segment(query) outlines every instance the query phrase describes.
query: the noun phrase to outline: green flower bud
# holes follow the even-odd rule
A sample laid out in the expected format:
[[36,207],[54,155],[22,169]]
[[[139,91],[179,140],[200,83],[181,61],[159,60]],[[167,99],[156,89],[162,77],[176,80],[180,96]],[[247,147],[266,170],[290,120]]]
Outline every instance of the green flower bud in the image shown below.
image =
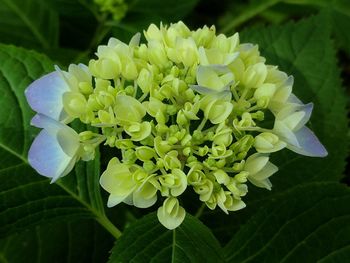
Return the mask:
[[161,124],[165,124],[167,121],[166,114],[167,108],[168,107],[159,100],[151,96],[148,102],[143,102],[142,104],[145,108],[147,111],[147,113],[153,117],[155,117],[157,122]]
[[205,26],[202,28],[198,29],[194,32],[192,32],[192,37],[194,40],[197,46],[199,47],[204,46],[202,47],[207,47],[211,46],[212,42],[216,40],[215,33],[216,31],[215,26],[211,26],[210,28],[206,26]]
[[196,165],[193,165],[188,173],[187,177],[187,181],[189,185],[196,186],[198,186],[202,184],[206,177],[205,176],[205,175],[201,169],[203,167],[199,164],[194,164]]
[[197,46],[195,42],[192,38],[177,38],[175,43],[175,47],[174,48],[170,48],[167,50],[167,54],[170,60],[171,60],[176,63],[182,63],[186,67],[190,67],[197,63],[198,59],[198,50]]
[[146,110],[144,106],[138,101],[134,98],[126,95],[118,95],[116,98],[115,105],[114,109],[117,121],[118,121],[123,125],[129,125],[134,122],[136,122],[140,123],[142,119],[145,115],[146,114]]
[[255,137],[255,139],[254,146],[258,152],[263,153],[269,153],[278,151],[282,149],[288,145],[285,142],[281,141],[278,136],[272,133],[268,132],[264,132]]
[[144,122],[140,123],[132,123],[131,125],[127,126],[124,127],[126,133],[131,136],[131,140],[135,141],[139,141],[143,140],[151,134],[151,124],[148,122]]
[[144,68],[140,71],[137,81],[137,84],[141,89],[143,93],[148,93],[153,85],[154,85],[153,80],[153,74],[148,70]]
[[247,68],[247,69],[244,73],[242,80],[241,80],[243,85],[248,88],[259,88],[264,82],[266,78],[267,74],[267,68],[265,64],[263,63],[257,63]]
[[192,136],[190,134],[186,134],[182,139],[181,141],[181,145],[184,146],[189,146],[191,144]]
[[219,49],[221,52],[226,53],[232,53],[237,49],[239,42],[239,37],[238,33],[235,33],[234,35],[230,37],[226,37],[224,34],[220,34],[215,38],[213,40],[212,47],[215,48]]
[[203,156],[207,155],[208,151],[209,153],[209,148],[206,144],[205,146],[199,148],[198,151],[198,155],[203,157]]
[[231,98],[221,98],[211,95],[205,95],[201,101],[200,107],[204,112],[204,116],[208,119],[214,124],[218,124],[225,121],[227,119],[231,112],[233,108],[233,104],[228,100]]
[[217,159],[227,158],[233,154],[233,151],[229,149],[228,150],[224,144],[219,144],[221,145],[213,145],[211,149],[211,151],[210,158]]
[[136,157],[142,161],[147,161],[157,156],[154,149],[150,147],[146,146],[139,146],[141,147],[137,147],[135,150]]
[[104,110],[100,110],[98,111],[98,115],[99,125],[97,126],[115,126],[117,123],[117,121],[114,113],[111,107],[110,109],[109,107],[108,111]]
[[143,166],[143,167],[146,172],[150,172],[151,171],[156,167],[154,163],[152,161],[148,160],[149,161],[144,161]]
[[245,184],[238,182],[235,178],[231,178],[230,182],[226,185],[227,189],[232,193],[234,198],[239,199],[240,199],[240,197],[244,196],[247,194],[248,190],[247,186]]
[[173,169],[170,174],[163,175],[159,177],[159,180],[162,186],[168,188],[171,195],[171,196],[175,196],[175,197],[180,195],[184,192],[187,187],[187,178],[185,174],[179,169]]
[[208,179],[204,179],[202,184],[194,186],[194,189],[197,194],[200,195],[200,199],[203,203],[204,202],[208,201],[212,194],[214,186],[212,181]]
[[223,184],[226,185],[230,182],[230,178],[226,172],[220,169],[219,169],[215,171],[214,170],[213,174],[216,180],[219,184]]
[[223,204],[224,207],[229,211],[236,211],[242,209],[246,207],[246,204],[240,199],[234,198],[236,197],[229,195],[231,194],[224,193],[226,194],[226,198]]
[[184,156],[189,156],[190,155],[192,151],[191,147],[185,147],[182,152]]
[[185,210],[180,206],[178,201],[176,198],[172,197],[168,197],[164,202],[163,206],[159,207],[157,212],[157,216],[160,223],[167,228],[171,230],[174,229],[180,225],[184,219],[186,214]]
[[271,183],[268,178],[274,173],[277,172],[278,168],[270,162],[268,161],[269,159],[268,155],[264,154],[256,153],[252,155],[246,160],[246,162],[244,168],[245,171],[249,173],[248,178],[249,181],[253,184],[259,187],[265,188],[269,190],[271,190]]
[[160,68],[164,68],[168,66],[170,64],[169,63],[164,46],[161,42],[151,39],[148,43],[148,59],[152,65],[153,64],[156,65]]
[[154,147],[158,155],[159,156],[163,158],[167,152],[169,152],[171,149],[172,148],[167,141],[163,141],[161,137],[158,136],[154,138]]
[[220,145],[222,144],[226,146],[227,147],[232,143],[233,139],[232,132],[233,132],[231,128],[227,127],[224,122],[223,122],[219,124],[215,132],[213,139],[214,144]]
[[85,96],[78,92],[67,92],[63,94],[63,106],[65,111],[67,112],[70,117],[76,118],[86,113],[87,103]]
[[133,148],[134,148],[134,146],[133,142],[129,139],[117,139],[119,140],[115,140],[115,146],[119,148],[120,149],[127,150]]
[[164,161],[164,167],[167,169],[172,169],[170,170],[179,169],[181,168],[181,163],[178,159],[178,152],[179,151],[174,150],[170,151],[165,155],[163,159]]
[[[196,79],[199,86],[199,87],[195,89],[201,93],[206,94],[207,94],[211,92],[221,92],[225,90],[227,90],[227,88],[234,80],[234,75],[227,69],[225,70],[217,69],[211,66],[203,66],[199,65],[197,69]],[[200,87],[204,87],[206,89],[198,88]]]

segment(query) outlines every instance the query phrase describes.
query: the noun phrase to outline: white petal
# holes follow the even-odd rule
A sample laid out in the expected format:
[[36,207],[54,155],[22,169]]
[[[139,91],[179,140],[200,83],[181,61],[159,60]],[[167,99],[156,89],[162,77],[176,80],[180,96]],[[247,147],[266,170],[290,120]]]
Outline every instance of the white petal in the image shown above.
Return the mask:
[[305,114],[303,118],[298,124],[295,128],[294,130],[296,131],[303,127],[309,120],[310,119],[313,108],[313,103],[310,103],[303,105],[300,107],[300,111],[303,111]]
[[138,46],[140,42],[141,36],[140,32],[139,32],[135,34],[131,39],[129,43],[130,48],[131,47],[135,47]]
[[299,148],[299,144],[297,139],[295,133],[288,128],[283,122],[279,121],[276,119],[273,130],[274,133],[280,137],[280,139],[288,144],[298,146]]
[[70,156],[74,156],[78,150],[80,146],[79,139],[79,135],[73,129],[68,126],[46,116],[41,114],[38,114],[33,117],[31,121],[31,125],[41,128],[45,129],[53,138],[54,136],[62,149],[66,154]]
[[62,96],[64,92],[69,91],[69,87],[66,82],[62,76],[59,72],[55,71],[48,74],[38,79],[31,83],[25,91],[26,98],[31,108],[36,112],[41,113],[54,119],[59,121],[63,121],[64,115]]
[[261,180],[257,180],[253,178],[250,178],[249,181],[253,184],[258,187],[265,188],[268,190],[271,190],[272,185],[269,179]]
[[256,153],[247,158],[244,168],[245,171],[249,172],[249,174],[253,175],[257,173],[263,169],[268,162],[269,158],[267,154]]
[[131,206],[134,205],[133,200],[133,193],[130,193],[123,201],[124,203]]
[[[310,119],[313,108],[313,103],[304,104],[288,103],[284,105],[284,106],[277,114],[275,119],[283,122],[289,126],[290,126],[293,131],[296,131],[306,124],[309,120]],[[294,101],[298,100],[297,97]]]
[[134,191],[133,196],[133,202],[134,206],[135,206],[139,208],[146,208],[150,207],[155,204],[157,200],[157,196],[156,194],[152,196],[153,197],[147,199],[142,195],[142,191]]
[[108,208],[109,206],[109,208],[114,206],[122,202],[123,202],[126,197],[124,196],[119,196],[111,194],[110,195],[108,199],[107,206]]
[[[273,164],[270,162],[268,162],[261,171],[260,171],[252,176],[254,179],[258,180],[262,180],[266,179],[271,176],[278,171],[278,167]],[[249,176],[248,177],[249,179]]]
[[302,102],[295,94],[291,93],[288,98],[287,102],[291,103],[298,104],[302,105],[303,104]]
[[172,216],[168,213],[167,212],[164,206],[162,206],[158,208],[157,212],[157,216],[160,223],[165,227],[170,230],[177,228],[183,221],[185,217],[186,214],[185,209],[180,206],[179,207],[177,214],[174,217]]
[[287,145],[287,148],[297,153],[308,156],[315,157],[324,157],[328,155],[328,153],[324,146],[322,145],[314,133],[308,128],[304,126],[296,132],[295,133],[299,146],[291,145]]
[[75,156],[70,156],[66,154],[63,150],[56,137],[52,135],[45,130],[42,130],[35,139],[32,144],[29,151],[28,156],[28,160],[31,166],[40,174],[47,177],[52,178],[52,182],[63,176],[67,174],[72,170],[73,166],[71,162],[76,160]]
[[230,84],[225,87],[222,89],[224,90],[219,92],[209,88],[203,87],[205,86],[195,85],[189,85],[190,88],[195,91],[199,93],[204,95],[207,94],[221,93],[225,93],[229,92],[229,88],[232,83],[228,83]]

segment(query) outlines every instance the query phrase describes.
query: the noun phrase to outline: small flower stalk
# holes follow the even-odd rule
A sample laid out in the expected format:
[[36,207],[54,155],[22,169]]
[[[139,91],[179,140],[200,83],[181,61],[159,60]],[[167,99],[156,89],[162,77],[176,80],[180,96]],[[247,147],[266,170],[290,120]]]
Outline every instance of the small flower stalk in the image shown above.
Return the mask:
[[[214,27],[204,27],[192,32],[182,21],[168,26],[151,24],[144,34],[146,42],[140,44],[140,33],[136,34],[127,45],[113,37],[106,44],[98,47],[95,59],[90,60],[89,65],[70,65],[68,71],[56,70],[33,82],[26,90],[27,101],[38,114],[33,119],[32,124],[42,129],[29,150],[29,163],[41,174],[55,180],[69,173],[78,160],[93,160],[95,148],[101,144],[115,149],[115,157],[110,160],[108,166],[101,176],[100,184],[109,194],[107,206],[112,207],[122,202],[141,208],[147,208],[159,203],[157,213],[160,223],[170,230],[178,227],[187,215],[181,204],[181,196],[186,191],[194,191],[210,210],[218,208],[227,213],[245,208],[244,198],[249,188],[254,186],[271,190],[271,177],[279,168],[270,162],[269,156],[285,148],[306,156],[323,157],[327,155],[327,151],[314,134],[306,125],[310,118],[313,107],[312,103],[304,104],[292,93],[293,77],[281,71],[275,66],[266,64],[265,58],[261,56],[257,45],[240,42],[238,33],[228,37],[222,34],[216,35]],[[91,127],[98,127],[99,133],[84,131],[79,134],[67,125],[75,119]],[[265,122],[267,114],[273,117],[273,122]]]

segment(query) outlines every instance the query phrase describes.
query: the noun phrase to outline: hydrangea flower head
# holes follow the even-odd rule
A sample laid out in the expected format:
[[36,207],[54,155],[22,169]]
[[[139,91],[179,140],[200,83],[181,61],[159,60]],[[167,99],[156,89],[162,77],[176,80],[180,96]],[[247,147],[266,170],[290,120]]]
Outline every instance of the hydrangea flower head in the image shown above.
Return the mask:
[[[113,37],[106,44],[98,47],[95,59],[90,60],[89,65],[70,65],[68,72],[58,71],[49,74],[31,84],[27,90],[27,99],[33,109],[55,122],[57,127],[49,141],[63,152],[68,142],[76,146],[69,159],[56,152],[57,159],[66,159],[67,166],[52,176],[33,165],[41,174],[55,178],[66,174],[77,159],[92,160],[94,150],[100,143],[116,149],[116,156],[110,160],[100,179],[101,186],[110,194],[107,205],[111,207],[123,202],[141,208],[146,208],[163,201],[157,213],[160,222],[169,229],[174,229],[184,220],[186,212],[181,205],[181,196],[186,191],[194,191],[200,200],[210,209],[220,208],[226,213],[244,208],[245,204],[243,200],[250,187],[256,186],[270,190],[272,186],[270,177],[279,170],[269,159],[269,155],[286,148],[303,155],[323,157],[327,155],[326,150],[311,130],[305,126],[311,115],[313,103],[303,104],[292,92],[293,78],[272,65],[266,64],[265,58],[260,55],[257,44],[241,43],[237,33],[230,37],[215,33],[215,27],[204,27],[192,32],[182,21],[168,26],[151,24],[144,34],[146,42],[140,44],[140,34],[136,34],[127,45]],[[99,134],[86,131],[75,135],[65,124],[76,118],[86,124],[101,129]],[[264,121],[268,112],[274,118],[272,127],[268,127]],[[42,143],[40,133],[32,147],[37,150]],[[29,153],[29,158],[34,159],[41,154],[34,150]],[[61,131],[70,135],[63,138],[56,136]],[[49,129],[42,125],[44,132]]]

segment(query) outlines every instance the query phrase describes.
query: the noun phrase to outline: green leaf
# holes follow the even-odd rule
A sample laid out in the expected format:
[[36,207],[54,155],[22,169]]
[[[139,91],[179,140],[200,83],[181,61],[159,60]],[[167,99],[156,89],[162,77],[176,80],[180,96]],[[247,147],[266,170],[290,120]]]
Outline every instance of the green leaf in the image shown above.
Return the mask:
[[117,241],[110,258],[109,263],[120,262],[186,262],[223,262],[221,248],[219,244],[209,229],[196,218],[188,214],[182,224],[176,229],[171,231],[164,228],[158,221],[156,213],[152,213],[130,225],[124,232],[121,238]]
[[[280,26],[261,27],[241,32],[241,42],[258,43],[262,54],[267,60],[268,64],[278,65],[280,69],[294,76],[295,83],[292,91],[305,103],[314,102],[314,111],[311,118],[311,127],[320,140],[325,146],[330,154],[325,158],[314,158],[298,155],[286,149],[279,152],[271,154],[272,160],[279,168],[278,172],[270,178],[273,186],[271,192],[249,185],[249,191],[244,200],[247,204],[246,208],[226,216],[220,211],[206,212],[203,217],[204,222],[210,227],[221,242],[225,242],[258,210],[266,203],[273,199],[275,195],[303,183],[315,181],[339,181],[345,168],[345,161],[348,151],[346,108],[346,96],[341,87],[337,65],[335,50],[330,39],[330,27],[326,17],[322,15],[298,22]],[[230,224],[226,224],[229,220]]]
[[348,0],[330,0],[332,1],[326,0],[286,0],[284,1],[291,4],[304,5],[302,6],[308,5],[326,9],[329,13],[331,17],[332,31],[334,32],[340,46],[346,51],[350,54],[350,6]]
[[350,219],[350,211],[349,207],[350,197],[350,189],[337,183],[310,183],[312,184],[301,185],[277,195],[254,214],[244,226],[242,226],[225,248],[224,253],[228,262],[322,262],[346,262],[350,255],[350,227],[348,223]]
[[[95,161],[87,163],[78,163],[74,171],[65,178],[54,184],[50,184],[48,179],[37,174],[29,165],[27,161],[27,155],[28,149],[38,129],[29,126],[33,113],[29,108],[24,96],[24,91],[28,84],[53,68],[52,63],[48,58],[35,52],[12,46],[0,45],[0,58],[2,62],[0,66],[0,91],[2,95],[0,101],[4,114],[0,114],[0,156],[2,160],[0,164],[0,176],[2,183],[0,187],[0,237],[12,239],[13,235],[21,232],[25,229],[33,229],[36,225],[40,228],[48,224],[77,221],[84,223],[86,219],[94,219],[109,232],[110,236],[118,237],[121,233],[107,218],[104,213],[104,206],[100,195],[99,178],[99,156],[98,152]],[[56,246],[55,240],[51,240],[50,246]]]
[[109,249],[113,243],[113,238],[104,231],[101,227],[92,220],[82,220],[74,222],[66,222],[42,225],[36,227],[32,229],[28,229],[0,240],[0,262],[22,263],[25,262],[29,263],[42,262],[58,263],[67,262],[81,263],[94,262],[107,262],[109,254]]
[[40,47],[46,49],[57,46],[59,25],[58,22],[58,16],[55,11],[48,8],[45,1],[35,0],[0,0],[0,42],[14,44],[26,47]]

